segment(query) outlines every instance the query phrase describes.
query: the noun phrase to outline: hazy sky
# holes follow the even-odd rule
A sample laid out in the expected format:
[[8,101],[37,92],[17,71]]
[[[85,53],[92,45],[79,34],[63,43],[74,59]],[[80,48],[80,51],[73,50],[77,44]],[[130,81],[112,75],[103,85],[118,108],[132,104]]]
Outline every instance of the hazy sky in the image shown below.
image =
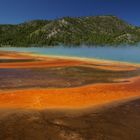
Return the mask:
[[98,15],[113,15],[118,16],[122,18],[132,24],[136,25],[140,25],[140,0],[0,0],[0,22],[1,24],[6,23],[18,23],[34,19],[52,19],[65,16],[79,16]]

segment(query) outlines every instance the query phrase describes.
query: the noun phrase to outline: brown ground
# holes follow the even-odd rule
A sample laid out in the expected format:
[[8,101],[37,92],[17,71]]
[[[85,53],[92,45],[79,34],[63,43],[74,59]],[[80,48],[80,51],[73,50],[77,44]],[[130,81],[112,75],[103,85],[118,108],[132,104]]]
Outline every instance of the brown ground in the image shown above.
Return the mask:
[[[4,90],[15,89],[20,89],[35,88],[33,87],[40,88],[66,88],[75,87],[92,84],[103,83],[119,83],[124,81],[123,79],[135,76],[138,76],[140,71],[139,70],[129,71],[115,71],[99,69],[95,68],[91,68],[80,66],[64,66],[66,67],[37,68],[19,68],[21,69],[10,68],[0,69],[0,89],[6,89]],[[122,79],[123,80],[121,82],[120,79]],[[128,81],[126,80],[125,80],[126,83]]]
[[136,100],[126,102],[118,105],[112,105],[99,107],[102,109],[79,111],[76,112],[71,110],[71,112],[67,111],[45,110],[39,110],[41,111],[33,110],[5,110],[0,110],[0,140],[140,140],[140,134],[139,132],[140,128],[140,99],[134,99]]
[[119,105],[115,107],[104,109],[98,112],[91,110],[87,113],[84,112],[82,115],[78,115],[77,110],[75,114],[60,113],[62,111],[46,111],[44,110],[54,108],[56,109],[84,109],[97,106],[115,101],[121,101],[125,99],[130,99],[136,97],[140,97],[140,86],[139,68],[135,66],[122,64],[89,62],[80,60],[67,59],[35,56],[37,57],[18,53],[0,52],[0,105],[1,111],[0,124],[0,140],[57,140],[123,140],[139,140],[140,136],[138,132],[140,125],[139,99],[132,102],[128,102],[122,105]]

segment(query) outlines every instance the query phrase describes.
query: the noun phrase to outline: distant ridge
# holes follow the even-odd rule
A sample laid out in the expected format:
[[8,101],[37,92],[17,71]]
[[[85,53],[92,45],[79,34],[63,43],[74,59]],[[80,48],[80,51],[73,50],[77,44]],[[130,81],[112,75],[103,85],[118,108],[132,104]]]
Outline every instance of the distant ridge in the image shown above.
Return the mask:
[[122,20],[115,16],[107,15],[109,16],[98,16],[76,17],[78,18],[70,17],[64,17],[59,19],[51,20],[36,20],[30,21],[15,25],[0,25],[0,46],[19,46],[46,45],[50,46],[63,44],[66,45],[79,45],[83,44],[90,45],[107,45],[126,44],[131,44],[135,43],[140,42],[140,28],[132,25]]

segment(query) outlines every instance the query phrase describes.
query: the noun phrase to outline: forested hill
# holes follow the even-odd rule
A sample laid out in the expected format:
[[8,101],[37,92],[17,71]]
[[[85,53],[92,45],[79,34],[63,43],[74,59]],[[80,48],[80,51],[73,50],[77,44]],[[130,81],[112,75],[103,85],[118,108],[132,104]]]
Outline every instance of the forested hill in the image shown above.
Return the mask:
[[10,45],[11,46],[20,46],[41,45],[58,45],[62,44],[67,45],[78,45],[82,44],[93,45],[100,45],[111,44],[111,45],[115,44],[127,43],[125,44],[135,43],[140,41],[140,28],[138,27],[133,26],[118,18],[114,16],[92,16],[88,17],[78,17],[80,18],[65,17],[60,19],[52,20],[37,20],[31,21],[16,25],[0,25],[0,46]]

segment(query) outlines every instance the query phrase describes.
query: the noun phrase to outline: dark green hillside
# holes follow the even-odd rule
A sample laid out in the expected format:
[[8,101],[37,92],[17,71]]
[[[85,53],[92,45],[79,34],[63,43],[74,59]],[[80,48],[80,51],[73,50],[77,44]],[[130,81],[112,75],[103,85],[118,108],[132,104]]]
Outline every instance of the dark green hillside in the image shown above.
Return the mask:
[[61,44],[68,45],[78,45],[82,44],[93,45],[103,45],[107,44],[114,45],[123,43],[127,44],[136,43],[140,41],[140,28],[133,26],[118,18],[114,16],[92,16],[90,17],[82,17],[76,18],[66,17],[59,19],[49,21],[47,20],[36,20],[16,25],[0,25],[0,45],[2,46],[6,45],[15,46],[20,46],[41,45],[57,45]]

